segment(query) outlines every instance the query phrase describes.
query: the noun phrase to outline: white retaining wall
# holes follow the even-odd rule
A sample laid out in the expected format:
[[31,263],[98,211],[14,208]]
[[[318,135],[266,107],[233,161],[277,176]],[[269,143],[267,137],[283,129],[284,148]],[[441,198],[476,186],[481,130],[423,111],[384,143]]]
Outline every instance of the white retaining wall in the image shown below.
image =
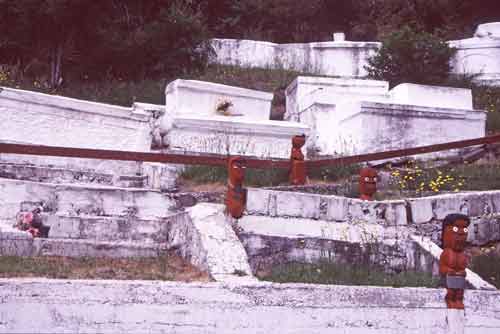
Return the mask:
[[304,284],[279,284],[257,283],[241,285],[214,283],[190,283],[147,281],[109,281],[26,279],[0,279],[0,331],[12,333],[30,332],[51,333],[95,332],[106,333],[129,332],[168,333],[272,333],[279,329],[279,333],[328,333],[332,332],[386,334],[449,334],[461,333],[496,334],[500,329],[500,294],[496,292],[473,291],[467,290],[465,294],[465,311],[447,309],[444,301],[445,289],[407,288],[389,288],[354,286],[327,286]]
[[468,242],[481,245],[500,240],[500,191],[486,191],[453,193],[426,197],[384,201],[364,201],[359,199],[328,195],[322,195],[252,188],[248,189],[246,210],[249,215],[258,215],[276,217],[314,219],[334,222],[363,223],[376,223],[391,227],[408,227],[415,228],[418,234],[430,238],[435,242],[439,243],[441,232],[441,221],[447,215],[453,213],[463,213],[471,217],[471,225],[468,236]]
[[[149,113],[141,109],[128,108],[27,91],[5,88],[0,88],[0,141],[7,142],[54,146],[139,151],[150,151],[152,138]],[[62,167],[83,168],[91,168],[103,172],[113,172],[119,174],[134,174],[138,169],[138,164],[134,162],[127,162],[105,161],[93,159],[83,159],[11,155],[1,154],[0,159],[5,161],[37,163],[43,165],[57,165]]]

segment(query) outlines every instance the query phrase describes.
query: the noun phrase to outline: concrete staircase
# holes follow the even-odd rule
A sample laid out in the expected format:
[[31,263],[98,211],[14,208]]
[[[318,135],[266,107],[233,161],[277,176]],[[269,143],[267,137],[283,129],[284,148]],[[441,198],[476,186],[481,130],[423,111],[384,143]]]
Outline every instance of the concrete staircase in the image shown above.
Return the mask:
[[[83,256],[130,257],[154,256],[167,249],[167,239],[170,224],[184,218],[185,213],[174,213],[175,201],[158,190],[146,189],[147,175],[118,177],[108,174],[57,168],[46,166],[35,166],[2,163],[0,167],[0,232],[0,255],[54,255],[79,257]],[[32,238],[30,234],[19,230],[13,227],[19,215],[33,210],[36,206],[42,208],[41,218],[44,224],[50,226],[49,238]]]

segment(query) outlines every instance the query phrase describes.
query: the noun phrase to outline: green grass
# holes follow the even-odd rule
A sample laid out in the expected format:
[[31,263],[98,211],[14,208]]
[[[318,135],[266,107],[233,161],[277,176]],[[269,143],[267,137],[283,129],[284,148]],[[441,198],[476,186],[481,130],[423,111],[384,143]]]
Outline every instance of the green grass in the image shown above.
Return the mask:
[[477,109],[486,110],[487,112],[487,118],[486,127],[488,132],[500,132],[500,87],[475,86],[472,87],[474,103],[474,107]]
[[[288,171],[285,169],[256,169],[246,168],[244,185],[256,187],[276,186],[282,184],[286,184],[288,181]],[[227,172],[227,168],[223,167],[199,166],[188,166],[181,175],[181,178],[185,180],[189,180],[195,184],[216,183],[227,183],[228,177]]]
[[259,278],[269,281],[283,283],[288,283],[292,282],[299,283],[325,284],[348,285],[370,285],[400,287],[438,287],[439,279],[434,277],[430,274],[410,271],[396,274],[388,274],[383,271],[348,265],[340,265],[329,262],[322,262],[318,264],[309,264],[294,262],[286,264],[275,266],[270,275]]
[[[117,79],[105,79],[101,81],[69,80],[56,90],[52,90],[46,87],[44,83],[34,79],[13,80],[6,78],[1,78],[0,85],[20,89],[31,90],[81,99],[101,102],[126,106],[130,106],[134,101],[157,104],[165,104],[164,92],[166,85],[178,77],[169,77],[156,80],[150,79],[139,81],[125,81]],[[285,104],[284,89],[301,73],[293,71],[243,68],[231,66],[211,65],[204,72],[194,71],[181,76],[180,78],[213,82],[276,93],[274,104]]]
[[150,280],[181,280],[185,281],[198,280],[206,281],[209,280],[208,275],[189,265],[177,256],[172,254],[165,254],[158,257],[152,258],[128,259],[90,258],[80,258],[58,257],[53,256],[35,257],[0,256],[0,277],[40,277],[60,279],[120,279],[131,280],[135,279]]

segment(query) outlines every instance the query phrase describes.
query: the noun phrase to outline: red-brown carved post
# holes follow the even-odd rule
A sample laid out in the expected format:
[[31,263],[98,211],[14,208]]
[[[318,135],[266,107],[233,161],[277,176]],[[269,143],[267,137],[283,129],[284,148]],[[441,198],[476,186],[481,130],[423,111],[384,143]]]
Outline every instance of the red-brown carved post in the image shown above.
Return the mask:
[[377,190],[377,172],[375,169],[368,167],[361,169],[359,175],[359,187],[360,199],[372,201],[373,197]]
[[460,214],[450,214],[445,217],[442,226],[442,242],[443,251],[440,257],[439,264],[439,271],[444,280],[447,291],[445,298],[446,303],[448,308],[457,309],[464,309],[463,299],[464,297],[464,289],[466,286],[465,275],[466,277],[466,267],[468,263],[468,259],[464,252],[470,220],[467,216]]
[[245,174],[245,160],[240,157],[233,157],[229,159],[228,166],[228,188],[226,196],[226,212],[230,214],[234,218],[241,218],[243,214],[245,208],[247,191],[243,186],[243,182]]
[[306,140],[305,135],[301,135],[299,136],[294,136],[292,139],[291,162],[291,166],[290,171],[289,180],[292,185],[304,185],[306,181],[306,171],[305,167],[304,156],[301,149],[304,145]]

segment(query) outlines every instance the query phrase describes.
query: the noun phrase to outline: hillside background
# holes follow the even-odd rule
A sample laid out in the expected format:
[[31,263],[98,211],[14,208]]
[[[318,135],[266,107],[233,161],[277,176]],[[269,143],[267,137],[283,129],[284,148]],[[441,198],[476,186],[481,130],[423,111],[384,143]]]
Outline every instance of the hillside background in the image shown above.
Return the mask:
[[[307,42],[332,40],[333,32],[344,31],[348,39],[368,41],[381,40],[390,33],[406,25],[424,33],[431,33],[447,40],[471,37],[478,23],[500,21],[500,7],[497,0],[312,0],[305,1],[289,0],[101,0],[0,0],[0,85],[28,89],[129,106],[134,100],[164,104],[163,90],[166,83],[178,77],[212,81],[274,92],[277,97],[275,104],[284,104],[282,91],[298,72],[250,70],[206,65],[211,50],[207,40],[214,38],[256,39],[282,43]],[[478,107],[497,111],[500,104],[496,91],[488,93],[479,90],[475,95]]]

